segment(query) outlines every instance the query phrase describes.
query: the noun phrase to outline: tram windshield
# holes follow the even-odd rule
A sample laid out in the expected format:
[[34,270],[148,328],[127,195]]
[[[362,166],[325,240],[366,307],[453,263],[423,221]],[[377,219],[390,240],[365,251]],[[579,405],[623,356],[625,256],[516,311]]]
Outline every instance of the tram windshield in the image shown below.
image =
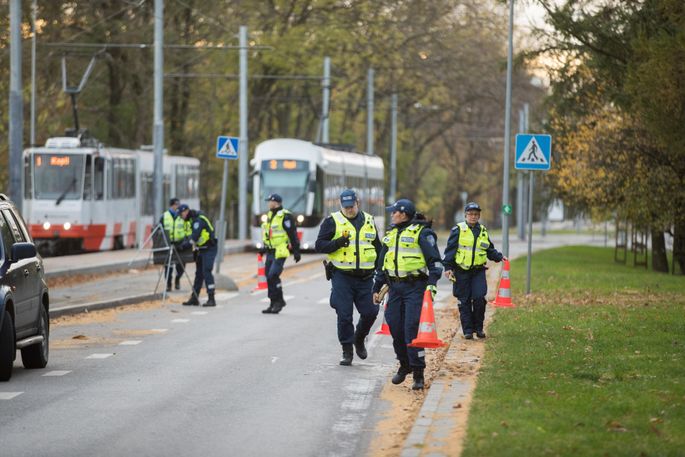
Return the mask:
[[34,197],[37,199],[53,199],[57,201],[81,199],[82,191],[84,169],[84,155],[58,154],[34,154],[33,162],[34,182]]
[[270,194],[275,193],[280,195],[283,200],[283,207],[293,212],[300,213],[304,213],[306,208],[307,186],[309,175],[309,165],[307,161],[291,160],[280,160],[266,160],[262,162],[261,169],[261,183],[260,212],[264,212],[268,211],[268,203],[263,200]]

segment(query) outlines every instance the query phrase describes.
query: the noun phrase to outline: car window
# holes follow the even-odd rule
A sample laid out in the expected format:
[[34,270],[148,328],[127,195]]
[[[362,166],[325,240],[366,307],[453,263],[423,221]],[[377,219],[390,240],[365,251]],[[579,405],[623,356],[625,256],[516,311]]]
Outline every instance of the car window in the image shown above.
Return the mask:
[[[2,239],[2,243],[0,243],[0,250],[3,250],[2,255],[3,263],[9,256],[10,251],[11,253],[11,248],[14,243],[14,239],[9,225],[6,221],[2,215],[0,215],[0,236]],[[4,244],[4,250],[2,248]]]
[[9,210],[10,216],[8,216],[8,221],[9,219],[11,225],[18,227],[22,236],[23,241],[32,242],[27,228],[23,220],[17,212]]
[[6,221],[8,222],[15,239],[18,242],[22,242],[26,241],[25,237],[12,213],[9,209],[5,209],[1,211],[5,217]]

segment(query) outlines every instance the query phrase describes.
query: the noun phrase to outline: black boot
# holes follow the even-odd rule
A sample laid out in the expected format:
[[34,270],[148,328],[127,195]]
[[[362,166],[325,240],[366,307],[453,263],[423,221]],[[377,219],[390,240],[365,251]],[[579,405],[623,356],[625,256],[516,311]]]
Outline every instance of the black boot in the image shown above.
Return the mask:
[[355,333],[354,343],[354,347],[357,355],[360,359],[367,359],[368,353],[365,347],[365,335],[363,336]]
[[342,347],[342,357],[340,361],[340,365],[346,366],[350,366],[352,364],[353,356],[352,344],[343,344]]
[[166,291],[169,292],[172,290],[171,284],[169,282],[166,287]]
[[215,307],[216,305],[215,299],[214,297],[214,293],[210,293],[208,296],[208,300],[201,306],[206,307]]
[[396,385],[400,384],[404,382],[408,374],[412,373],[412,368],[407,364],[401,363],[399,368],[397,372],[392,379],[392,383]]
[[196,294],[192,294],[190,298],[185,302],[181,303],[185,306],[199,306],[199,302]]
[[176,290],[180,290],[180,279],[181,279],[180,277],[176,277],[175,282],[175,288]]
[[478,330],[477,329],[476,334],[479,339],[485,339],[486,337],[486,335],[483,330]]
[[413,373],[413,382],[412,389],[415,390],[423,390],[424,388],[424,369],[422,368],[414,368]]
[[273,304],[271,313],[276,314],[278,314],[286,305],[285,301],[282,300],[276,301]]
[[266,309],[262,310],[262,313],[267,314],[272,314],[274,309],[274,302],[272,299],[269,305]]

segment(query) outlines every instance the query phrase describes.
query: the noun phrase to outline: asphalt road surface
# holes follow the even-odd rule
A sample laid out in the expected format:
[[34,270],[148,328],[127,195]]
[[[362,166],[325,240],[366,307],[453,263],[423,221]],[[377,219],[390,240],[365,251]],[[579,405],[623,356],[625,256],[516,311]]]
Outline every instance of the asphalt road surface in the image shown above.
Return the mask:
[[284,287],[287,305],[280,315],[262,315],[261,310],[266,307],[266,291],[217,294],[218,308],[185,307],[178,304],[132,307],[115,315],[111,311],[102,318],[96,313],[76,325],[53,325],[50,363],[45,370],[24,370],[17,359],[12,381],[0,385],[0,454],[8,456],[122,456],[126,455],[171,456],[219,455],[226,456],[350,456],[363,454],[371,437],[363,433],[378,403],[378,392],[396,367],[389,337],[370,336],[368,360],[355,359],[352,367],[339,366],[340,347],[336,335],[335,312],[328,306],[329,284],[324,278],[322,266],[317,262],[287,272]]

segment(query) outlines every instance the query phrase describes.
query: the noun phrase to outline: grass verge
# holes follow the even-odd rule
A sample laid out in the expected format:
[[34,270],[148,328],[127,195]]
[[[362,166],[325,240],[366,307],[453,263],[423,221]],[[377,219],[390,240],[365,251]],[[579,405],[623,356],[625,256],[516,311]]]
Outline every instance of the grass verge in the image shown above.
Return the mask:
[[489,329],[489,339],[470,414],[463,456],[549,455],[554,456],[685,456],[685,278],[661,274],[613,263],[613,249],[582,247],[567,247],[536,253],[533,259],[533,294],[526,298],[522,293],[525,282],[525,258],[512,262],[512,287],[516,308],[498,310]]

